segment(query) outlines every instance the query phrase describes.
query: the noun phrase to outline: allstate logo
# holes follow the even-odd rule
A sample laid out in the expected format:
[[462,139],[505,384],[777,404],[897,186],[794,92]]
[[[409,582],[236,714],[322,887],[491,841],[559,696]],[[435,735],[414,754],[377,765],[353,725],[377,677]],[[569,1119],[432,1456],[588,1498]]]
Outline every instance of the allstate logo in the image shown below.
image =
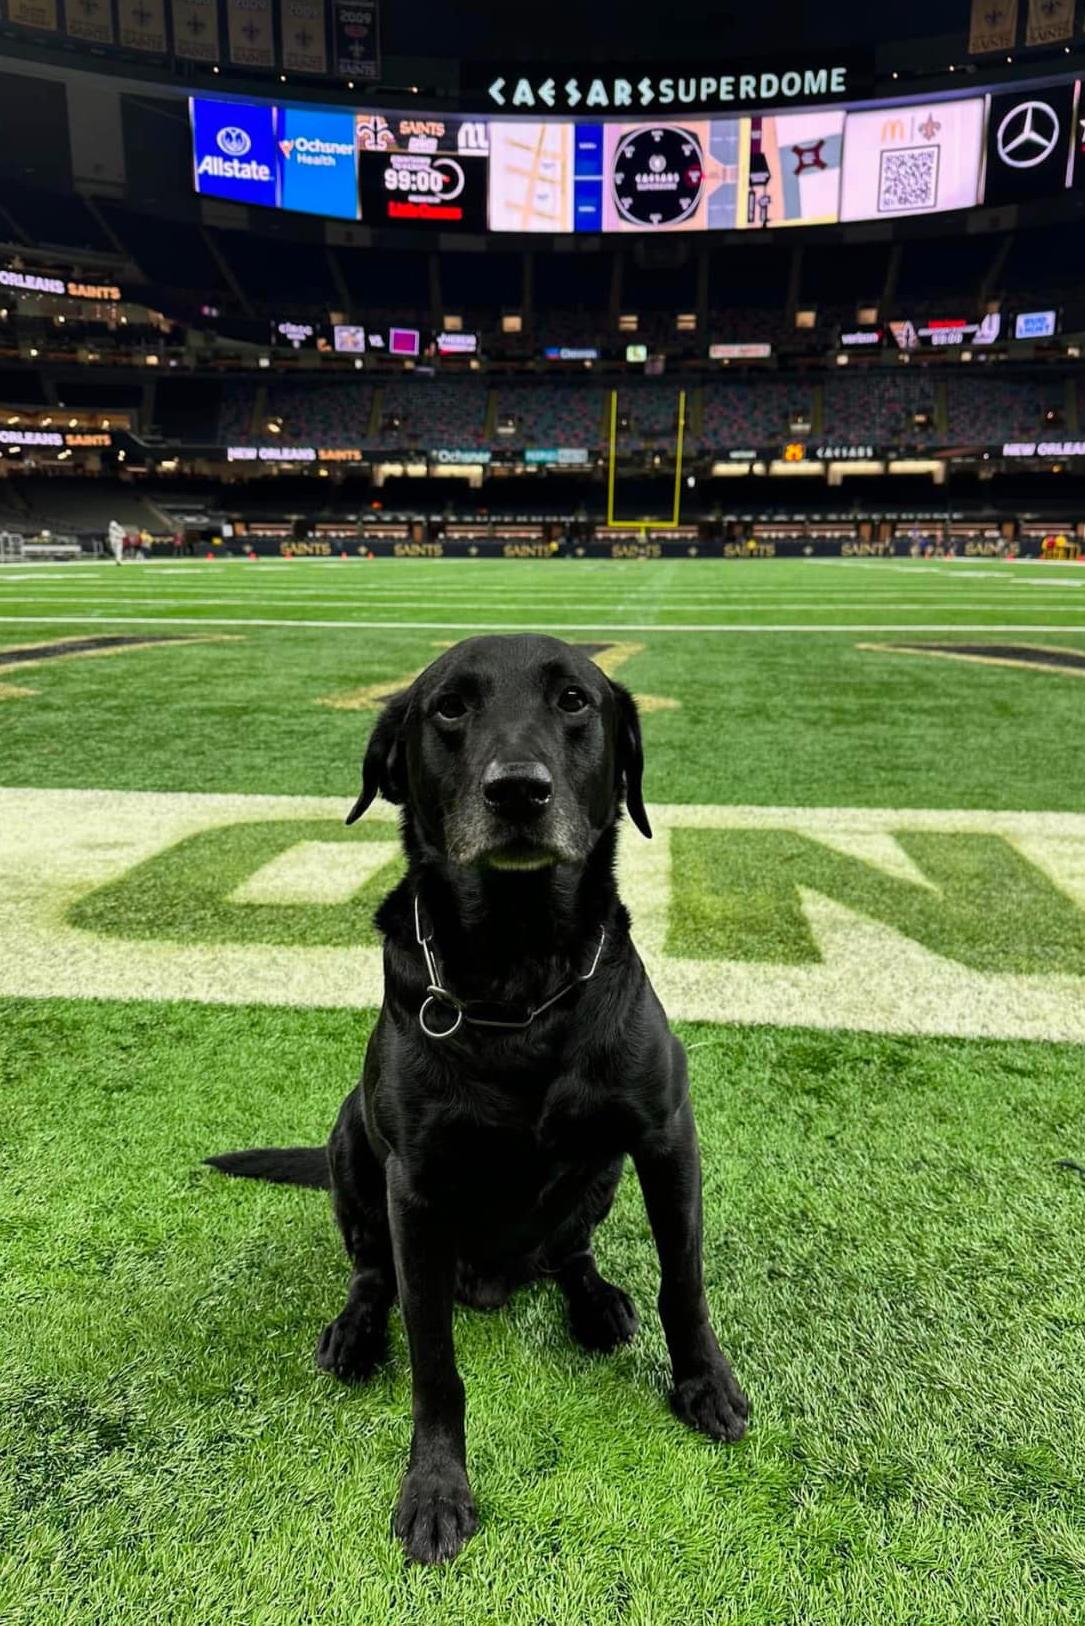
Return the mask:
[[221,128],[217,136],[217,144],[222,153],[230,157],[238,158],[243,157],[251,150],[252,143],[250,137],[246,131],[233,125]]

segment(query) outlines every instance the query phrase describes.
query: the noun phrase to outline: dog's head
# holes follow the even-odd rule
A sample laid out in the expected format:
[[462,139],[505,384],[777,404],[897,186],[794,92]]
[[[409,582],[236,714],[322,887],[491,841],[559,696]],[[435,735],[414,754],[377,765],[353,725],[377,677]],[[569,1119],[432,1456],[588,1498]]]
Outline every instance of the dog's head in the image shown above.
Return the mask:
[[377,795],[406,807],[422,852],[454,864],[512,870],[539,869],[554,863],[584,863],[604,831],[615,823],[623,798],[632,821],[645,836],[652,835],[642,797],[643,757],[639,721],[632,695],[606,677],[581,650],[545,635],[471,637],[449,650],[388,702],[371,735],[364,759],[362,791],[346,822],[360,818]]

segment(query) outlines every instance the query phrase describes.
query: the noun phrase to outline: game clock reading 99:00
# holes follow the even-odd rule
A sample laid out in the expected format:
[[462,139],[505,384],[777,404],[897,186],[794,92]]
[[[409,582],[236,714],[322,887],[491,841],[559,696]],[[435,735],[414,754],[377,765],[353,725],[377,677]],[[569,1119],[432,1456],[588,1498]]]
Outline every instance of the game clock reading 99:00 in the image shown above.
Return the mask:
[[367,223],[427,224],[479,232],[486,230],[488,130],[486,121],[427,115],[397,115],[367,112],[356,115],[356,135],[360,216]]

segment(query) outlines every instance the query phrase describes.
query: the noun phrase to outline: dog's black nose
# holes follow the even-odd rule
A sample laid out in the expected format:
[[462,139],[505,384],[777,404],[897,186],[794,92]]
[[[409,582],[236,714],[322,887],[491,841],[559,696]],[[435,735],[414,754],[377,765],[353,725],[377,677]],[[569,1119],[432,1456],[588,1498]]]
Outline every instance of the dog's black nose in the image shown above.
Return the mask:
[[495,811],[512,818],[531,816],[541,811],[551,799],[553,784],[551,776],[543,764],[533,761],[494,762],[489,765],[483,776],[483,794],[488,805]]

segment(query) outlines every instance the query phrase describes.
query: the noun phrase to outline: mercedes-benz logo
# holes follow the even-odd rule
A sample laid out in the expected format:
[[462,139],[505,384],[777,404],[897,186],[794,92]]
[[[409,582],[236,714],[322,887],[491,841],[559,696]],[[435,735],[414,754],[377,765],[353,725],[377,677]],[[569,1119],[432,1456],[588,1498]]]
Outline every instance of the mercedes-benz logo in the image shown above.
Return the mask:
[[1054,108],[1046,102],[1029,100],[1016,105],[1004,116],[997,130],[996,143],[998,155],[1007,166],[1017,169],[1033,168],[1045,161],[1055,149],[1060,135],[1060,120]]
[[251,150],[251,139],[247,132],[240,127],[228,126],[220,129],[217,136],[217,145],[224,154],[231,157],[243,157]]

